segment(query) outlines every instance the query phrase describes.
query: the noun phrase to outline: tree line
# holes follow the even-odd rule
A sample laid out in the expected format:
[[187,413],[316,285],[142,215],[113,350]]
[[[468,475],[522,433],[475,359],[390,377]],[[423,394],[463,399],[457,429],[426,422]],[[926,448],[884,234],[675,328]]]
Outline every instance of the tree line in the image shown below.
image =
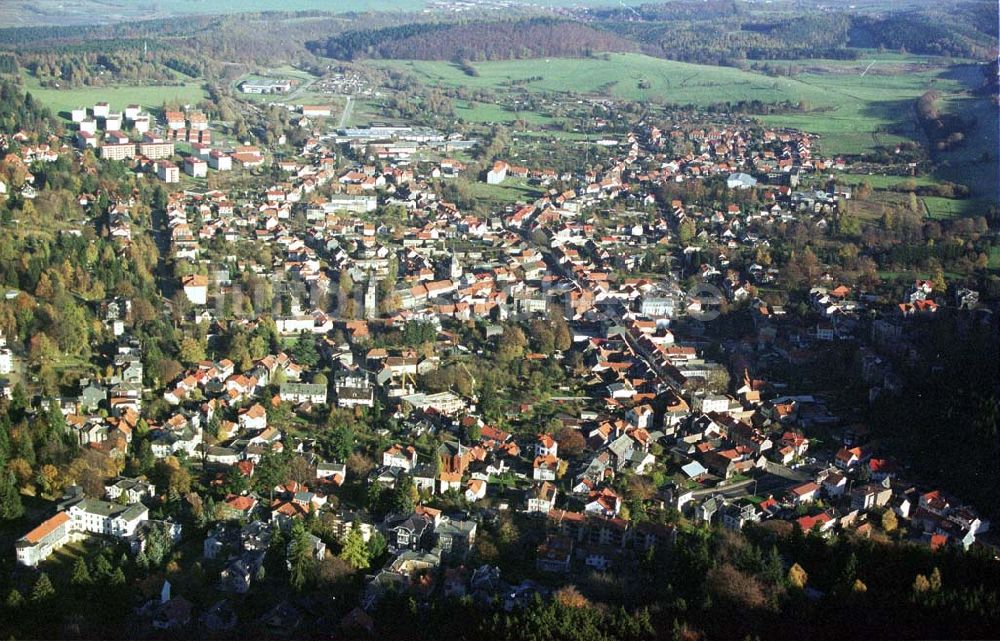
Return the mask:
[[362,57],[400,59],[484,61],[544,57],[578,57],[597,52],[637,51],[639,47],[635,43],[609,32],[576,22],[549,18],[452,24],[436,23],[420,23],[373,30],[351,32],[329,38],[323,43],[308,43],[311,49],[328,57],[350,60]]

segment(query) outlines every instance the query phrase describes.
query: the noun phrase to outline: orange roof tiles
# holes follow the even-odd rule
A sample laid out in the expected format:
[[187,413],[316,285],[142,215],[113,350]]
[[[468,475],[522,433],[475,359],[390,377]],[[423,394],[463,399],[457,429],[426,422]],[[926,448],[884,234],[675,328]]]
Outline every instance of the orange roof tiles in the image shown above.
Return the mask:
[[23,538],[33,544],[37,543],[45,537],[70,520],[68,513],[64,512],[59,513],[43,522],[28,533]]

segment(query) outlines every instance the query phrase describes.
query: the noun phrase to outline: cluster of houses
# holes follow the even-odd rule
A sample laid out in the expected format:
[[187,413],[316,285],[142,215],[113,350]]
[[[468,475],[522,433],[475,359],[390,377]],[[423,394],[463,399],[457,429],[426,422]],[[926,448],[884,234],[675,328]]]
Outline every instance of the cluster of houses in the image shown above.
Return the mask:
[[[221,149],[214,145],[208,117],[198,110],[165,111],[161,125],[138,105],[128,105],[122,113],[111,112],[108,103],[101,102],[89,109],[82,108],[72,110],[71,117],[78,127],[76,141],[80,148],[94,148],[102,159],[131,162],[139,169],[155,175],[164,183],[179,183],[181,172],[195,178],[206,178],[209,168],[218,171],[232,171],[234,160],[245,167],[256,167],[264,162],[260,150],[250,147],[238,147],[229,150]],[[189,143],[193,153],[184,157],[180,167],[174,162],[176,142]],[[134,131],[139,137],[137,142],[127,130]]]
[[111,481],[106,488],[106,500],[87,497],[79,486],[71,486],[59,504],[56,514],[43,521],[16,542],[16,557],[19,564],[30,567],[36,566],[65,545],[95,535],[125,541],[136,554],[144,549],[146,538],[153,528],[160,528],[170,542],[175,544],[181,540],[182,528],[178,522],[150,519],[149,508],[143,501],[149,502],[156,496],[155,487],[139,479],[118,478]]
[[[141,419],[146,419],[152,456],[198,461],[220,486],[233,472],[251,480],[268,454],[289,452],[308,463],[310,479],[282,480],[266,493],[229,493],[203,543],[203,557],[222,562],[217,586],[225,593],[245,594],[261,576],[264,556],[277,529],[323,514],[341,541],[357,528],[365,541],[377,532],[388,541],[388,560],[366,577],[361,607],[370,611],[389,590],[460,596],[517,607],[545,589],[529,581],[507,584],[494,566],[465,567],[482,524],[511,509],[533,516],[541,535],[531,543],[538,571],[559,574],[626,569],[637,557],[674,540],[674,527],[651,520],[632,520],[621,478],[655,477],[663,481],[643,502],[736,530],[751,522],[774,521],[826,534],[838,528],[870,532],[887,509],[909,524],[913,537],[932,546],[973,546],[990,524],[956,499],[906,481],[902,466],[884,455],[866,427],[833,412],[825,397],[792,394],[789,382],[750,373],[816,364],[839,340],[861,341],[861,376],[874,396],[901,388],[892,361],[908,357],[918,321],[930,317],[944,300],[929,281],[918,281],[895,309],[882,310],[878,300],[823,273],[809,290],[810,322],[758,297],[757,288],[774,281],[775,271],[764,263],[736,270],[726,250],[768,248],[768,240],[748,230],[754,221],[827,220],[847,193],[796,191],[800,174],[844,169],[844,162],[814,157],[809,134],[753,128],[643,127],[607,144],[614,156],[602,171],[563,172],[495,162],[485,175],[491,185],[516,177],[539,187],[540,197],[485,215],[473,215],[442,199],[436,181],[468,172],[456,155],[473,142],[417,127],[376,126],[307,139],[297,157],[274,160],[283,177],[239,193],[194,188],[169,194],[164,214],[181,295],[213,339],[237,324],[251,334],[269,315],[281,337],[312,341],[320,362],[308,367],[281,350],[238,364],[227,358],[198,362],[156,387],[169,409],[161,421],[144,416],[142,349],[128,333],[131,301],[110,297],[101,307],[101,319],[116,337],[112,376],[81,382],[79,397],[55,399],[78,443],[110,457],[123,458]],[[554,312],[567,320],[571,347],[523,356],[562,369],[584,394],[568,397],[558,430],[508,432],[484,420],[476,396],[422,386],[421,378],[440,369],[443,357],[470,353],[451,329],[456,321],[479,324],[487,341],[498,340],[508,323],[551,317]],[[335,499],[348,477],[347,462],[324,460],[315,439],[291,436],[268,421],[285,404],[310,420],[334,405],[359,414],[384,403],[395,424],[367,477],[350,480],[391,490],[411,481],[422,499],[413,510],[379,519]],[[163,138],[136,106],[120,115],[145,137],[134,144],[106,103],[74,115],[82,145],[95,146],[98,122],[105,132],[100,149],[104,158],[149,160],[165,183],[179,181],[173,142],[184,141],[195,151],[182,165],[190,176],[264,164],[265,151],[252,145],[225,152],[213,148],[207,119],[198,112],[167,112]],[[102,499],[75,494],[16,544],[19,563],[34,567],[60,547],[83,536],[111,536],[141,548],[145,531],[164,527],[175,541],[180,527],[148,518],[158,489],[140,477],[111,480]],[[722,176],[729,193],[759,196],[717,210],[681,201],[660,202],[661,186]],[[745,335],[711,351],[697,322],[719,302],[749,305],[752,326]],[[694,245],[682,247],[663,279],[621,276],[642,271],[643,255],[676,244],[675,229],[691,220],[695,238],[726,248],[714,257]],[[190,621],[190,605],[167,591],[150,609],[158,628],[180,627]],[[418,323],[434,332],[420,349],[372,343],[373,334]],[[103,222],[120,249],[131,244],[133,200],[113,203]],[[279,293],[270,310],[233,304],[246,273]],[[219,241],[266,246],[269,261],[218,255]],[[236,617],[224,599],[205,612],[210,629],[232,629]],[[279,628],[296,620],[295,607],[284,600],[265,616]],[[290,85],[259,79],[241,85],[247,93],[283,93]],[[467,509],[448,513],[421,504],[442,496],[465,501]],[[691,294],[680,286],[685,275],[712,286],[715,294]],[[318,561],[330,554],[322,540],[310,535],[310,554]],[[977,292],[961,290],[955,307],[975,308]],[[513,424],[534,408],[527,402],[506,409]],[[369,154],[356,163],[341,157],[340,144]],[[833,435],[835,446],[814,447],[814,429]],[[11,355],[0,338],[0,375],[11,369]],[[328,116],[329,108],[304,106],[302,120]],[[430,149],[442,157],[418,162],[412,158]],[[869,324],[861,322],[869,311],[888,311]],[[374,216],[381,206],[404,215]],[[428,452],[424,435],[438,437]]]

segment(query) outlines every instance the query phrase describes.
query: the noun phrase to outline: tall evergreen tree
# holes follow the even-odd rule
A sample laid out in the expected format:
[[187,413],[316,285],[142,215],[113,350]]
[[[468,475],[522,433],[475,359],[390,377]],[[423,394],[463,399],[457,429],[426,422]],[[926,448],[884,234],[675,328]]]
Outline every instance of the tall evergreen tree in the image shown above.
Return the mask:
[[292,527],[290,547],[288,554],[289,582],[296,591],[302,591],[311,577],[313,568],[313,561],[309,536],[302,522],[297,520]]
[[36,604],[45,603],[55,596],[56,592],[47,574],[43,572],[40,574],[33,587],[31,595],[31,601]]
[[80,587],[90,585],[92,581],[89,569],[85,560],[83,557],[77,557],[73,569],[71,579],[72,585]]
[[356,570],[368,569],[370,562],[369,553],[369,549],[363,538],[360,527],[353,524],[351,529],[348,533],[344,540],[343,547],[339,557],[352,566]]
[[24,508],[13,472],[8,471],[0,471],[0,519],[5,520],[11,520],[19,518],[24,514]]

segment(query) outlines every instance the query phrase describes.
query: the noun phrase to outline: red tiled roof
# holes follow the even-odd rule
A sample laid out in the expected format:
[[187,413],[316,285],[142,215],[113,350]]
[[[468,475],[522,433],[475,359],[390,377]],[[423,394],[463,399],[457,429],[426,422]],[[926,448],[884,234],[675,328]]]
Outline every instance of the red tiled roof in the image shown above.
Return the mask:
[[70,520],[68,513],[64,512],[59,513],[43,522],[28,533],[23,538],[33,544],[37,543],[54,531],[59,527]]

